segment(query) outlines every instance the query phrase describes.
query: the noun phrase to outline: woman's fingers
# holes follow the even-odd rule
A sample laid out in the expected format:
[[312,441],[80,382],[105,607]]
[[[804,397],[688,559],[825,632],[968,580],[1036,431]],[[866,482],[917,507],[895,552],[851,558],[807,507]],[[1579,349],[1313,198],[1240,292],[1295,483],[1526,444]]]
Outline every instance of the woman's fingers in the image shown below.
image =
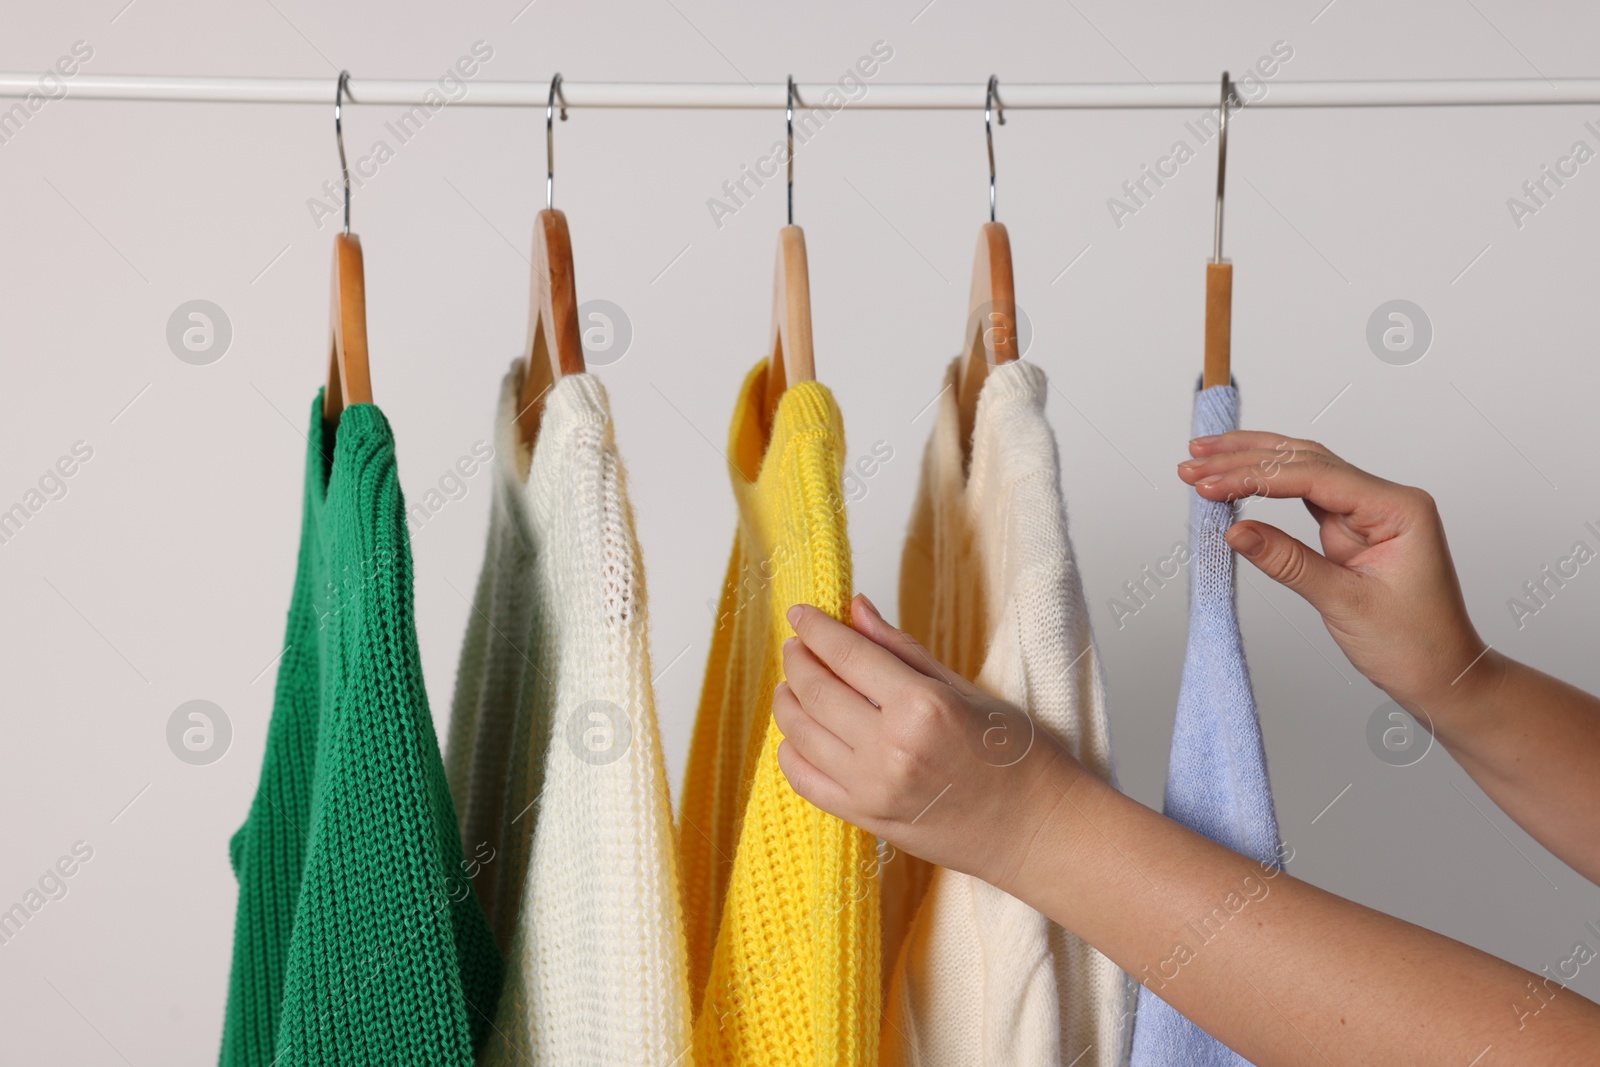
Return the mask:
[[[838,678],[879,707],[902,691],[920,675],[896,654],[812,605],[796,604],[788,612],[789,621],[801,643]],[[802,689],[799,693],[804,701],[809,695]]]
[[1203,457],[1241,450],[1269,450],[1278,454],[1285,461],[1297,453],[1318,454],[1332,458],[1338,458],[1331,450],[1316,441],[1294,438],[1281,434],[1265,431],[1238,430],[1220,434],[1194,438],[1189,443],[1189,450],[1192,456]]
[[1202,497],[1213,500],[1232,500],[1251,496],[1303,498],[1327,512],[1346,516],[1387,498],[1404,488],[1336,460],[1318,456],[1283,462],[1273,460],[1270,453],[1251,450],[1194,460],[1178,467],[1179,478],[1191,484]]
[[873,603],[863,594],[857,593],[851,604],[852,622],[855,630],[891,652],[908,666],[926,676],[940,681],[951,682],[957,677],[937,661],[927,649],[910,634],[894,626],[884,619]]
[[1245,520],[1232,525],[1226,535],[1229,545],[1264,573],[1302,596],[1325,617],[1349,618],[1360,599],[1361,583],[1368,579],[1334,563],[1285,532],[1271,525],[1252,520]]
[[785,642],[782,653],[785,681],[779,687],[774,700],[786,692],[814,720],[845,744],[853,748],[868,736],[879,711],[860,693],[843,681],[797,637]]
[[815,764],[832,767],[842,765],[853,751],[852,747],[807,710],[795,694],[788,682],[782,682],[774,689],[773,718],[781,733]]
[[848,793],[834,778],[806,758],[790,739],[786,738],[777,747],[777,760],[780,768],[791,785],[800,796],[821,809],[842,818],[848,818],[852,811]]

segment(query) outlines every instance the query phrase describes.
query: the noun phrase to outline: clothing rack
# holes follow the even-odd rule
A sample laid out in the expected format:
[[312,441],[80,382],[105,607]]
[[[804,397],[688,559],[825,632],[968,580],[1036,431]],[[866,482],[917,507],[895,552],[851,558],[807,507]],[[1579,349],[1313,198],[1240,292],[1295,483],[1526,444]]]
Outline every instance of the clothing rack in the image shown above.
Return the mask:
[[[1258,100],[1242,99],[1247,108],[1516,106],[1600,103],[1600,78],[1538,79],[1263,81]],[[79,74],[65,82],[65,98],[115,100],[301,104],[327,104],[332,100],[335,78],[266,78]],[[778,109],[787,102],[787,83],[707,83],[579,82],[562,80],[565,105],[571,108]],[[1218,106],[1216,81],[1136,83],[1002,83],[1006,109],[1168,109]],[[874,110],[977,109],[984,107],[986,84],[881,84],[862,79],[862,97],[844,104],[845,108]],[[449,106],[546,107],[550,96],[550,81],[463,81],[466,92]],[[425,80],[351,79],[346,104],[422,105],[427,92],[439,93],[438,82]],[[42,92],[39,73],[0,73],[0,99]],[[806,109],[818,107],[828,91],[841,92],[836,83],[797,83],[798,99]]]

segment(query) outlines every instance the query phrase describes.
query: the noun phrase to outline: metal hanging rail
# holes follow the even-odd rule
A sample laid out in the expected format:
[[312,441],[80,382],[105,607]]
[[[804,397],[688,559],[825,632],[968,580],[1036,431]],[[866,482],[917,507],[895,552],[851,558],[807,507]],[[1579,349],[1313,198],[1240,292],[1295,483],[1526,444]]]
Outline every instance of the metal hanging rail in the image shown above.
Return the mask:
[[[1600,104],[1600,78],[1556,80],[1524,79],[1344,81],[1261,81],[1254,100],[1241,91],[1240,98],[1247,108],[1390,107]],[[327,104],[335,78],[264,78],[79,74],[63,83],[64,98],[112,100],[299,104]],[[562,82],[568,108],[775,109],[785,106],[787,83],[699,83]],[[1141,83],[1006,83],[1007,109],[1137,109],[1214,108],[1217,104],[1215,80],[1199,82]],[[806,109],[820,108],[830,89],[847,109],[978,109],[984,105],[986,84],[881,84],[862,79],[854,101],[835,83],[798,83],[797,92]],[[462,80],[463,94],[448,106],[544,107],[550,81],[493,81]],[[437,101],[441,87],[434,81],[350,78],[351,105],[423,105],[429,91]],[[0,99],[42,92],[38,73],[0,73]]]

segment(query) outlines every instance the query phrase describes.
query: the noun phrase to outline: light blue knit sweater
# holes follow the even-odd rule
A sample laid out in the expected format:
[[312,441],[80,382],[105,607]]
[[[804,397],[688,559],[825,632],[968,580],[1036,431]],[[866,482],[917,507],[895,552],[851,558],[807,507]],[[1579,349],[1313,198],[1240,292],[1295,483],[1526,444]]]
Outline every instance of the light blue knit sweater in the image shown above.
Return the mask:
[[[1262,737],[1240,635],[1234,593],[1234,557],[1223,535],[1234,520],[1234,504],[1204,500],[1191,489],[1190,628],[1170,755],[1164,813],[1180,823],[1255,860],[1279,867],[1278,830],[1266,769]],[[1140,990],[1130,1067],[1248,1067],[1247,1061],[1200,1029],[1158,997],[1148,983]],[[1232,384],[1197,391],[1192,425],[1194,436],[1217,434],[1238,428],[1238,390]],[[1198,955],[1206,951],[1198,937],[1187,946]]]

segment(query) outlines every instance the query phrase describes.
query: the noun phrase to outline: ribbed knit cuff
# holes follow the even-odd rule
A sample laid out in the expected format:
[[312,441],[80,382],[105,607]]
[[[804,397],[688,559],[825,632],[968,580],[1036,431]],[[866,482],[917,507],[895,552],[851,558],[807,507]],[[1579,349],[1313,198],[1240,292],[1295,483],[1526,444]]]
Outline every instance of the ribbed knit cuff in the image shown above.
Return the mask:
[[779,401],[768,446],[768,452],[780,456],[795,437],[815,433],[818,427],[828,427],[835,436],[843,438],[842,418],[834,398],[827,386],[815,381],[792,383],[785,390]]
[[1042,406],[1048,385],[1047,377],[1042,367],[1036,364],[1019,359],[991,366],[985,376],[978,400],[978,411],[982,412],[985,407],[1001,405],[1021,400]]
[[565,375],[557,381],[546,397],[541,418],[542,425],[548,421],[553,433],[564,434],[577,425],[610,422],[609,399],[602,382],[593,373],[587,373]]
[[349,405],[341,412],[334,437],[334,460],[330,474],[329,494],[332,478],[355,482],[354,494],[365,516],[375,515],[379,502],[389,493],[399,491],[395,462],[395,445],[391,427],[381,410],[372,403]]
[[[763,447],[757,441],[766,383],[766,359],[761,359],[747,374],[741,388],[729,434],[728,453],[730,468],[736,476],[736,485],[744,475],[752,482],[798,438],[815,435],[820,426],[841,443],[844,438],[842,416],[829,388],[816,380],[789,384],[779,400],[769,435]],[[759,449],[759,460],[751,455]]]
[[1239,397],[1237,386],[1231,384],[1196,390],[1192,428],[1194,436],[1214,435],[1238,429]]

